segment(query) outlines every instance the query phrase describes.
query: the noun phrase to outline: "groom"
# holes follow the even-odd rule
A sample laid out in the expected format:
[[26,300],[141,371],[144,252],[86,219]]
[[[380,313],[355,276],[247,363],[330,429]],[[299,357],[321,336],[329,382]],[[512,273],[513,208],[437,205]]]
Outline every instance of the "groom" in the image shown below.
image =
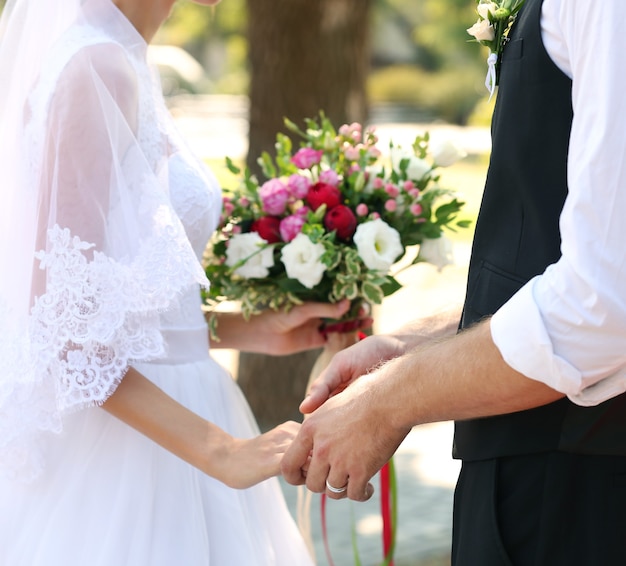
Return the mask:
[[[519,565],[626,565],[626,395],[626,274],[626,115],[622,101],[626,86],[626,11],[621,0],[526,0],[504,49],[497,102],[492,125],[493,150],[470,263],[466,298],[461,317],[461,333],[441,339],[450,330],[449,318],[433,318],[389,336],[374,336],[339,354],[301,406],[303,412],[312,412],[282,462],[286,480],[336,498],[367,499],[373,492],[369,479],[391,456],[413,425],[455,419],[454,456],[464,462],[456,489],[453,534],[453,564],[474,566]],[[349,388],[333,397],[334,390],[349,383]]]

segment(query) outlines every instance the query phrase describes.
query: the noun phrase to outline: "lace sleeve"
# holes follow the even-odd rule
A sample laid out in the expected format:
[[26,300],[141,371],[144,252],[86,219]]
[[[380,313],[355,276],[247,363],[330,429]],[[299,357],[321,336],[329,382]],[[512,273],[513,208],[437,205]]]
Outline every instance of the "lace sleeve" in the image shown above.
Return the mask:
[[18,176],[27,194],[24,219],[11,225],[21,253],[11,253],[9,265],[16,278],[0,287],[0,463],[26,478],[36,476],[43,464],[36,443],[42,431],[60,432],[64,412],[102,404],[118,385],[131,363],[162,357],[165,353],[159,325],[159,313],[175,307],[176,300],[191,286],[207,283],[203,271],[169,202],[165,162],[169,148],[155,121],[145,121],[154,102],[150,82],[141,66],[119,44],[94,42],[77,50],[70,44],[41,75],[25,114],[24,163]]

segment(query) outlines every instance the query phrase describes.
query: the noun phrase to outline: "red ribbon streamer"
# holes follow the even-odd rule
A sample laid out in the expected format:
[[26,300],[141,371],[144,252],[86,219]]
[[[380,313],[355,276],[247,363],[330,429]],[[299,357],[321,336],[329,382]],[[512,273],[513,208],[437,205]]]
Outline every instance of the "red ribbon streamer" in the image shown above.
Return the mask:
[[[383,558],[386,559],[390,556],[393,549],[393,524],[391,499],[389,462],[383,466],[380,472],[381,500],[381,513],[383,524],[382,534],[383,540]],[[388,562],[388,566],[394,566],[393,559]]]

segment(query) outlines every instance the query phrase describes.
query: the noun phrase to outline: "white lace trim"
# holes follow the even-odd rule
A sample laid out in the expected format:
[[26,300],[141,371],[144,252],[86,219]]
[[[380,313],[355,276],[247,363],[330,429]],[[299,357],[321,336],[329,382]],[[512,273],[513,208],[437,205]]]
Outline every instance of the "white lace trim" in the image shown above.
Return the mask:
[[173,248],[178,241],[170,226],[143,243],[136,258],[128,264],[113,260],[56,224],[48,233],[48,250],[37,253],[42,268],[47,270],[47,291],[35,301],[28,323],[19,325],[7,305],[0,305],[0,466],[11,475],[27,481],[36,477],[43,470],[43,456],[39,432],[44,431],[61,432],[61,415],[70,411],[102,404],[115,389],[132,363],[152,360],[165,355],[163,340],[159,328],[159,313],[170,308],[177,308],[178,299],[191,287],[206,282],[200,266],[189,248]]

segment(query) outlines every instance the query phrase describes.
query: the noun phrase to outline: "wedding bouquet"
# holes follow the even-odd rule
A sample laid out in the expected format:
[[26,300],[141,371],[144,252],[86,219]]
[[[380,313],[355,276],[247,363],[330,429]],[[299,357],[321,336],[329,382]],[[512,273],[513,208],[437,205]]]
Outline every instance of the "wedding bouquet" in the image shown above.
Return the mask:
[[322,113],[318,119],[307,119],[305,130],[286,119],[286,128],[301,140],[296,148],[288,135],[277,134],[275,157],[265,153],[258,160],[266,180],[260,181],[247,170],[242,171],[227,158],[228,169],[240,178],[240,184],[232,191],[224,190],[222,222],[206,249],[205,266],[211,285],[204,299],[209,306],[225,300],[241,301],[243,315],[247,317],[267,308],[282,309],[307,301],[335,302],[348,297],[356,308],[346,316],[354,317],[361,301],[376,304],[401,287],[389,270],[410,246],[421,245],[420,253],[410,262],[427,261],[428,244],[439,241],[443,230],[467,226],[469,222],[456,218],[463,205],[451,191],[440,186],[438,170],[462,157],[463,153],[451,142],[430,144],[429,135],[418,136],[409,149],[390,144],[388,155],[383,155],[373,128],[364,128],[358,123],[342,126],[337,130]]

